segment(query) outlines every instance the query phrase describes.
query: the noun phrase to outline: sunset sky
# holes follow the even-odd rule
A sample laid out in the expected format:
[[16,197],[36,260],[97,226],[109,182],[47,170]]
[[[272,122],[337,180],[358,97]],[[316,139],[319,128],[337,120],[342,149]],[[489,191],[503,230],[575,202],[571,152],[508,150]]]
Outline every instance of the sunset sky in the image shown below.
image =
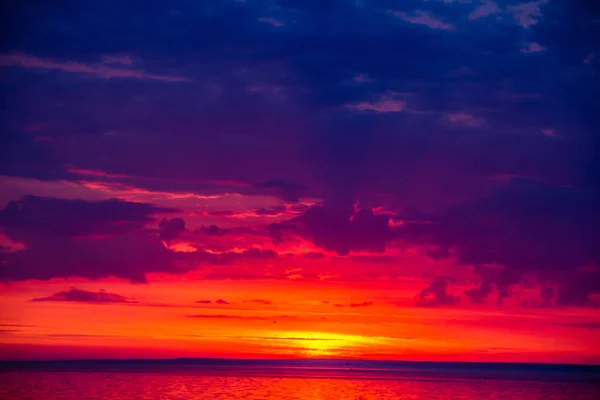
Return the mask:
[[266,358],[332,358],[593,363],[600,364],[600,74],[600,12],[585,1],[376,0],[36,1],[2,1],[0,144],[0,359],[150,358],[199,357]]

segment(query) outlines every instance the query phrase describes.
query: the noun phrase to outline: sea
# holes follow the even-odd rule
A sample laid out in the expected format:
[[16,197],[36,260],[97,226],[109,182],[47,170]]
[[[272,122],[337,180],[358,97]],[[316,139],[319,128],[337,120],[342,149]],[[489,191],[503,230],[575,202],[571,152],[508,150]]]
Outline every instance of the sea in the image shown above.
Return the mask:
[[489,399],[600,400],[600,366],[533,364],[405,362],[341,360],[247,360],[179,359],[175,360],[104,360],[36,362],[0,362],[0,400],[85,400],[100,399],[123,400],[193,400],[216,399],[351,400],[400,399]]

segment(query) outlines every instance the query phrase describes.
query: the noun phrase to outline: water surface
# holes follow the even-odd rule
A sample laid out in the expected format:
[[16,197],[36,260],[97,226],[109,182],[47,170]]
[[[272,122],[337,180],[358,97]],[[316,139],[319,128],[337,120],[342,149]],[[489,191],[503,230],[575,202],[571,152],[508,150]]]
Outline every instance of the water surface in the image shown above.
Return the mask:
[[109,399],[120,400],[139,399],[190,400],[213,399],[344,399],[532,399],[559,400],[566,399],[585,400],[600,399],[599,370],[593,367],[499,365],[479,365],[431,363],[422,364],[353,362],[292,363],[264,362],[193,362],[189,361],[151,362],[134,361],[122,362],[91,362],[70,363],[14,363],[0,365],[0,399],[8,400],[37,399],[43,400],[66,399]]

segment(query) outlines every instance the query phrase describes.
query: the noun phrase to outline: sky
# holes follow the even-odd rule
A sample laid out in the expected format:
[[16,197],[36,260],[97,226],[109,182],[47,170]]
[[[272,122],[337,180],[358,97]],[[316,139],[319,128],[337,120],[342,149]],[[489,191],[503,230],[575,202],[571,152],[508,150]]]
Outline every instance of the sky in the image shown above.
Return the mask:
[[600,150],[598,100],[600,89],[600,11],[593,1],[367,0],[53,1],[2,1],[0,149],[0,359],[152,358],[197,357],[268,358],[347,358],[412,360],[600,363]]

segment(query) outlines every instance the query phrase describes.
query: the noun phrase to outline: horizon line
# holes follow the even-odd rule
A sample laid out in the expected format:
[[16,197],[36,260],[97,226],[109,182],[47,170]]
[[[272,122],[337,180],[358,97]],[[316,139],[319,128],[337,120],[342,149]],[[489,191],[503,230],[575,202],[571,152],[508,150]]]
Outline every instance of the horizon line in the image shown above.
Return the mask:
[[285,364],[286,363],[318,363],[329,362],[333,363],[337,362],[352,363],[376,363],[389,364],[396,363],[418,365],[451,365],[458,366],[462,365],[466,366],[470,365],[487,366],[528,366],[551,367],[590,367],[600,369],[600,363],[596,364],[573,363],[563,362],[558,363],[548,362],[521,362],[485,361],[444,361],[422,360],[390,359],[328,358],[235,358],[213,357],[188,357],[158,358],[155,357],[151,358],[98,358],[64,359],[32,360],[23,359],[19,360],[0,360],[0,366],[12,364],[36,364],[69,363],[73,364],[80,363],[131,363],[136,362],[157,363],[180,362],[198,362],[202,361],[219,362],[256,362]]

